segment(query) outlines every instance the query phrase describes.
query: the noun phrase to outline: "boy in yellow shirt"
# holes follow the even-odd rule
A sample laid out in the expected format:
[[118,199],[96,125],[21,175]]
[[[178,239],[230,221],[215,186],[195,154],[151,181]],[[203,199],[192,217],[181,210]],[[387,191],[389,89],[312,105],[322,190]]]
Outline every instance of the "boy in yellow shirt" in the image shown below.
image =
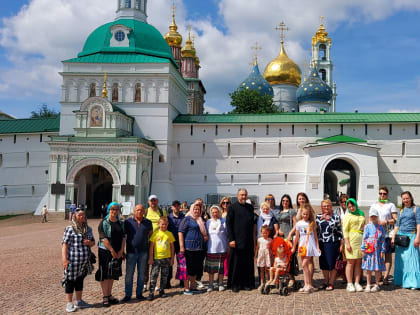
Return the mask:
[[154,297],[154,292],[159,272],[161,272],[159,295],[159,297],[165,297],[167,296],[164,291],[166,285],[170,267],[174,264],[174,245],[175,239],[172,233],[167,230],[168,226],[168,219],[166,216],[162,216],[158,221],[159,229],[154,232],[150,238],[149,255],[149,263],[152,267],[150,285],[150,291],[148,299],[150,302]]

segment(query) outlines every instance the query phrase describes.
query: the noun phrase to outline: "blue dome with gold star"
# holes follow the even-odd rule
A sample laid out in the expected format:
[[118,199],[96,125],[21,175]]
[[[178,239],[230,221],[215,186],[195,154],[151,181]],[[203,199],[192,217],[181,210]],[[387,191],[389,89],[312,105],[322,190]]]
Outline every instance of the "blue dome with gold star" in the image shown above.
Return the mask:
[[322,80],[319,76],[318,71],[314,68],[313,68],[308,78],[302,83],[300,85],[296,93],[297,99],[299,103],[308,102],[327,102],[331,100],[332,96],[332,91],[328,84]]
[[238,88],[238,90],[254,90],[259,92],[263,94],[267,94],[271,96],[273,96],[273,90],[271,86],[263,77],[260,73],[259,68],[257,63],[255,63],[255,64],[252,71],[248,77],[248,78],[243,81]]

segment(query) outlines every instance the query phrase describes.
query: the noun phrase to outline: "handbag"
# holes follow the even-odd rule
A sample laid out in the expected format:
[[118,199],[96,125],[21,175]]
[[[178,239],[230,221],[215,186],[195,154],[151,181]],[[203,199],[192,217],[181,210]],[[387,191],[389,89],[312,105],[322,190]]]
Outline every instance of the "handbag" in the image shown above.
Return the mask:
[[[395,235],[394,244],[401,247],[408,247],[410,243],[412,235],[413,236],[415,232],[416,231],[413,231],[410,237],[403,235],[398,234],[398,233]],[[400,210],[400,215],[397,226],[399,227],[400,225],[401,216],[403,209]],[[416,209],[415,206],[413,211],[416,218]]]
[[379,223],[377,229],[377,230],[375,234],[375,238],[373,242],[365,242],[365,248],[366,246],[365,253],[370,254],[375,252],[376,243],[379,230]]
[[298,256],[302,258],[306,257],[307,253],[307,246],[309,238],[310,233],[312,232],[311,229],[312,223],[310,223],[308,228],[307,237],[305,243],[305,245],[302,245],[298,247]]
[[336,272],[337,270],[337,274],[340,274],[344,272],[347,262],[345,261],[343,256],[342,253],[340,253],[336,260],[335,267]]
[[177,266],[176,279],[183,281],[187,280],[187,271],[186,258],[184,254],[184,253],[181,253],[181,252],[176,255],[177,259]]
[[118,280],[122,275],[122,260],[113,258],[109,263],[108,266],[108,276],[112,278],[110,279]]

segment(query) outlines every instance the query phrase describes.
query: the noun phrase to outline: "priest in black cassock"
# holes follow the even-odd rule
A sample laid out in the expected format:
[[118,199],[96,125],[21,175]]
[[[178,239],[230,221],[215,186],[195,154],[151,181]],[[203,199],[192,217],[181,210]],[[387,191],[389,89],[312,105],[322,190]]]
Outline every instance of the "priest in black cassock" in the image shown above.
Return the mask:
[[230,252],[230,260],[228,274],[228,286],[231,286],[233,292],[239,292],[240,289],[251,290],[255,288],[254,267],[254,232],[255,216],[253,206],[246,202],[248,193],[246,189],[241,188],[238,191],[237,197],[238,201],[234,203],[229,207],[226,219],[229,245],[231,249]]

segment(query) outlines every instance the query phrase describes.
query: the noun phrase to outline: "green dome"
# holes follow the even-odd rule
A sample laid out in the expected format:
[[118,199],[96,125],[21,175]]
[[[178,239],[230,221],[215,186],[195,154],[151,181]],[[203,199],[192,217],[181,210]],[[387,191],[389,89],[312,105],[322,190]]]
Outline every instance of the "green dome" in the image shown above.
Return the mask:
[[[102,25],[90,34],[86,41],[82,52],[77,55],[80,57],[100,53],[136,53],[153,56],[167,58],[174,62],[171,49],[162,35],[156,28],[149,24],[132,19],[120,19],[113,22]],[[129,42],[129,47],[110,47],[110,42],[112,35],[110,28],[115,25],[123,25],[131,29],[131,31],[128,36]]]

